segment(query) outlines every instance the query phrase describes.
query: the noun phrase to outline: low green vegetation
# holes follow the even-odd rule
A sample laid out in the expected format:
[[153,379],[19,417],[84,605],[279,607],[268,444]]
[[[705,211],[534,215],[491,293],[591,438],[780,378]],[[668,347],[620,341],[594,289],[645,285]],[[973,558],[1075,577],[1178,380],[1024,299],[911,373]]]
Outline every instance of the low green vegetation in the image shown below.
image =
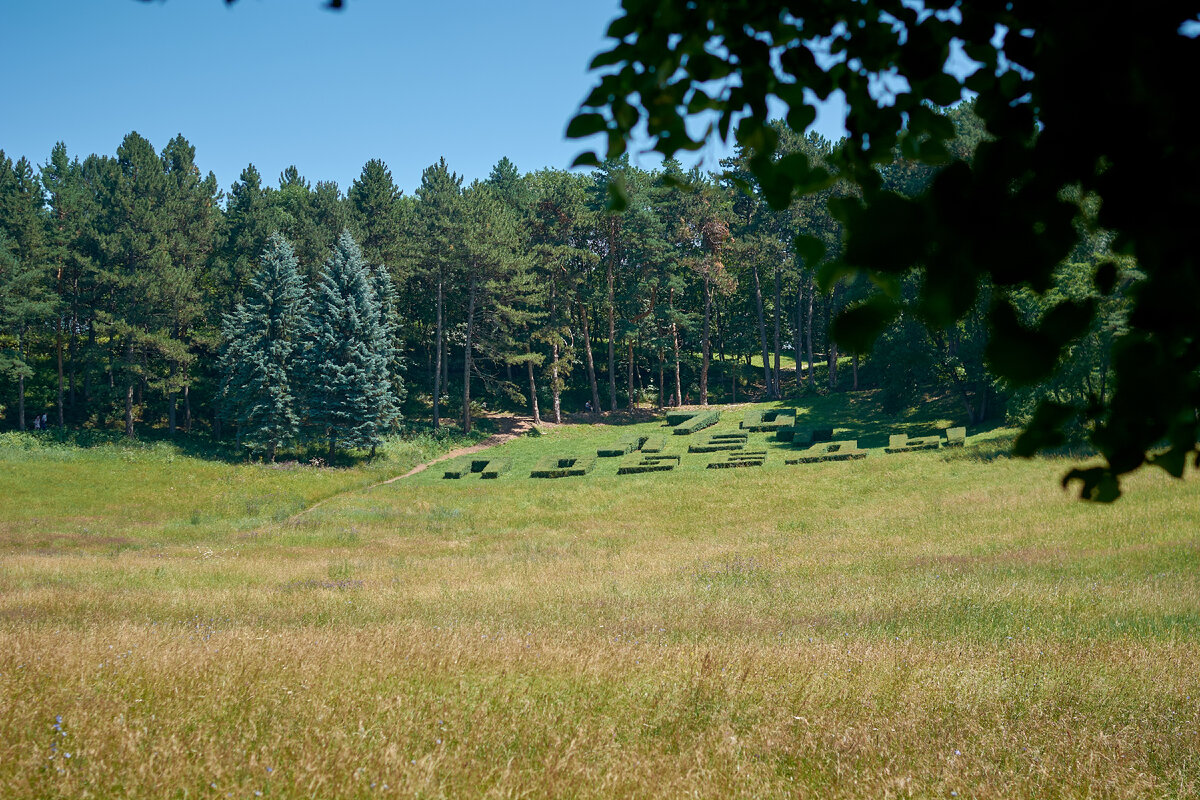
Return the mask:
[[[450,442],[388,440],[375,462],[339,469],[210,461],[162,444],[80,448],[21,436],[0,439],[0,781],[2,797],[158,796],[179,797],[443,796],[710,797],[1195,797],[1200,780],[1200,484],[1154,471],[1135,474],[1122,501],[1108,506],[1081,503],[1057,485],[1070,459],[1008,459],[1010,431],[971,429],[964,448],[883,454],[893,433],[920,436],[954,426],[936,405],[915,416],[882,417],[869,396],[792,406],[800,426],[833,429],[834,443],[856,440],[869,459],[791,467],[784,460],[807,449],[739,428],[743,413],[726,413],[703,439],[747,442],[741,449],[696,454],[661,421],[555,427],[382,484],[449,447]],[[644,447],[603,459],[596,450],[630,436]],[[529,474],[590,465],[587,474],[538,481]]]

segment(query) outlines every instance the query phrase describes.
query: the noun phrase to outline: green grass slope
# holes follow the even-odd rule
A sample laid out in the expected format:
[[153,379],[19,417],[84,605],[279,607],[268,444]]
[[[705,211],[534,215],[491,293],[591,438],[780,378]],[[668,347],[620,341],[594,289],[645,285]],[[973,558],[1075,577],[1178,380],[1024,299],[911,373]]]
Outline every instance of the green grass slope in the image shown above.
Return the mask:
[[[1084,505],[1058,487],[1067,460],[1009,460],[975,431],[964,450],[869,455],[866,460],[790,466],[771,448],[762,468],[706,469],[713,454],[686,454],[687,443],[736,427],[742,411],[727,411],[718,426],[663,442],[685,454],[674,471],[617,476],[622,457],[603,458],[583,477],[530,479],[527,471],[547,453],[591,452],[629,432],[670,433],[659,424],[565,426],[488,451],[513,463],[495,479],[444,480],[439,469],[365,491],[333,492],[371,483],[375,475],[210,464],[176,456],[128,460],[118,451],[79,454],[88,467],[67,471],[68,455],[4,452],[0,488],[35,487],[0,510],[0,796],[338,797],[1195,797],[1200,780],[1200,482],[1139,472],[1115,506]],[[898,427],[918,436],[939,420],[879,421],[833,405],[806,410],[824,423],[839,414],[863,444]],[[291,500],[248,512],[247,502],[270,495],[333,498],[299,519],[284,513]]]

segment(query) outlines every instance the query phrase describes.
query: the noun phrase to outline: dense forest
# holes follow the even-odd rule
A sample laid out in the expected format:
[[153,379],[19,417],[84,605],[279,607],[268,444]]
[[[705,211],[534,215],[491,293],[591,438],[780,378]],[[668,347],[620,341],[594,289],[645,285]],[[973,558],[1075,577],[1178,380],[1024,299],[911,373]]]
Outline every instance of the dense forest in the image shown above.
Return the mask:
[[[1043,396],[1104,399],[1109,388],[1108,344],[1124,323],[1123,288],[1137,277],[1129,264],[1101,294],[1092,275],[1108,242],[1090,219],[1088,197],[1078,197],[1079,228],[1089,232],[1049,293],[1017,292],[1017,304],[1032,320],[1062,297],[1093,298],[1102,305],[1094,327],[1069,350],[1051,383],[1010,392],[985,368],[987,286],[975,314],[952,328],[932,331],[902,315],[865,355],[841,353],[827,330],[835,314],[880,292],[914,293],[917,279],[880,287],[854,275],[818,282],[822,264],[837,258],[841,244],[838,204],[855,201],[850,187],[835,181],[782,212],[771,209],[741,154],[722,162],[719,174],[684,169],[672,159],[650,172],[616,160],[588,173],[548,169],[522,174],[504,158],[485,181],[467,184],[442,160],[426,168],[412,197],[399,190],[384,162],[371,160],[344,194],[335,182],[311,182],[291,166],[270,186],[252,164],[226,192],[195,164],[195,148],[180,134],[158,152],[143,136],[130,132],[112,156],[71,157],[60,143],[42,166],[0,155],[0,426],[26,430],[43,414],[50,426],[201,432],[237,440],[265,455],[304,440],[367,449],[400,425],[470,425],[481,407],[521,410],[558,421],[564,412],[750,400],[873,388],[896,413],[933,396],[953,396],[967,424],[1007,413],[1020,418]],[[897,154],[879,173],[885,187],[904,196],[922,191],[938,169]],[[969,160],[983,133],[969,103],[945,113],[956,129],[952,158]],[[779,159],[800,151],[819,166],[837,145],[814,134],[802,138],[778,123]],[[610,210],[608,184],[621,183],[629,204],[620,214]],[[798,233],[820,238],[824,254],[793,246]]]

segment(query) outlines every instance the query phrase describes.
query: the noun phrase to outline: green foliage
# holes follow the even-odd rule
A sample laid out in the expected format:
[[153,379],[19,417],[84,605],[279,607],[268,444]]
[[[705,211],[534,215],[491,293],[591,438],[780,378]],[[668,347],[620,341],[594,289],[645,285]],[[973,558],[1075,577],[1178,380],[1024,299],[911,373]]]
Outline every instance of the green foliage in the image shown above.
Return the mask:
[[631,454],[622,461],[617,470],[618,475],[640,474],[651,472],[664,472],[673,470],[678,466],[682,456],[670,454],[651,454],[644,451]]
[[741,428],[749,432],[774,432],[784,428],[794,427],[795,421],[795,413],[788,409],[767,409],[762,411],[748,410],[740,424]]
[[[1069,298],[1050,304],[1036,320],[1023,320],[1009,294],[1027,288],[1044,296],[1053,285],[1055,272],[1088,234],[1107,230],[1114,253],[1132,256],[1141,272],[1130,298],[1129,326],[1105,347],[1113,377],[1111,391],[1081,399],[1042,398],[1065,412],[1028,415],[1026,442],[1055,443],[1063,426],[1080,419],[1106,464],[1082,479],[1086,496],[1117,497],[1119,476],[1151,462],[1178,476],[1187,460],[1199,458],[1200,349],[1192,346],[1200,313],[1200,269],[1188,221],[1200,216],[1200,161],[1190,120],[1177,109],[1189,107],[1194,46],[1194,7],[1163,5],[1143,13],[1081,16],[1073,6],[984,2],[931,9],[884,2],[839,0],[783,12],[773,3],[731,10],[721,0],[697,0],[683,14],[667,0],[626,5],[609,30],[612,46],[591,62],[602,75],[568,129],[573,137],[604,135],[603,158],[619,159],[636,131],[645,130],[663,156],[701,149],[707,136],[736,140],[749,173],[770,205],[780,209],[837,178],[853,184],[860,195],[831,198],[828,209],[845,228],[845,251],[821,271],[826,288],[855,271],[870,273],[885,293],[848,306],[833,326],[844,342],[861,352],[905,311],[936,332],[967,319],[989,285],[986,357],[993,374],[1017,387],[1052,379],[1101,312],[1098,303]],[[815,119],[815,102],[837,92],[846,99],[848,137],[820,168],[806,154],[783,154],[780,132],[767,115],[780,108],[797,136]],[[958,104],[969,90],[980,125],[956,125],[934,109]],[[947,72],[952,43],[974,61],[970,71]],[[914,271],[920,273],[917,296],[903,299],[895,286]],[[1097,276],[1102,294],[1117,283],[1108,267]],[[885,170],[899,160],[939,169]],[[1164,154],[1157,170],[1146,170],[1146,153]],[[1097,68],[1087,81],[1076,79],[1081,62]],[[614,184],[615,206],[626,202],[622,186]],[[599,155],[586,153],[577,163],[599,163]],[[695,116],[712,122],[707,127],[687,125]],[[1150,456],[1165,440],[1169,454]],[[1170,187],[1156,179],[1170,173]]]
[[867,457],[868,451],[858,448],[857,440],[843,440],[845,441],[826,442],[815,444],[795,456],[785,458],[785,464],[802,464],[862,459]]
[[913,437],[902,433],[891,435],[885,453],[890,453],[908,452],[922,450],[938,450],[942,444],[942,439],[939,435],[920,437]]
[[298,440],[305,409],[304,385],[306,349],[311,338],[308,297],[292,247],[280,234],[272,234],[262,257],[260,270],[250,281],[244,302],[224,318],[222,328],[223,348],[220,363],[224,377],[222,390],[227,412],[238,425],[241,441],[253,451],[264,452],[272,462],[278,450],[293,444]]
[[443,471],[443,479],[460,479],[478,474],[479,479],[495,479],[511,468],[511,462],[506,459],[480,458],[458,459]]
[[647,441],[649,437],[643,435],[631,434],[627,434],[619,439],[615,444],[604,447],[597,450],[597,457],[619,457],[640,449]]
[[565,457],[548,455],[541,459],[530,473],[530,478],[556,478],[581,476],[591,472],[596,462],[596,456],[587,456],[581,457],[569,456]]
[[661,435],[651,435],[647,436],[640,449],[644,453],[661,453],[666,445],[666,437]]
[[312,306],[313,343],[306,363],[305,374],[310,393],[308,402],[311,419],[318,436],[327,439],[330,459],[339,445],[354,448],[375,448],[392,421],[393,407],[389,400],[388,347],[380,323],[380,312],[361,251],[348,231],[344,231],[327,261],[315,291]]
[[711,434],[707,440],[701,443],[688,445],[688,453],[707,453],[723,451],[742,450],[747,446],[748,437],[744,431]]
[[730,452],[706,465],[708,469],[717,469],[751,467],[761,467],[766,462],[766,450],[740,450],[736,452]]
[[689,435],[694,433],[699,430],[715,425],[720,419],[720,410],[711,410],[713,411],[701,412],[688,418],[673,426],[672,433],[678,435]]

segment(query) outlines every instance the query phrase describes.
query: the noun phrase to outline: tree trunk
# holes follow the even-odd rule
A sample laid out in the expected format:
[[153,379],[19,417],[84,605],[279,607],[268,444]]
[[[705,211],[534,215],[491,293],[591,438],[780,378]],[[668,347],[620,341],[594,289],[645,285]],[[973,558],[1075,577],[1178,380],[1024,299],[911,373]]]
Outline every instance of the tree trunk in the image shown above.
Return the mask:
[[660,409],[665,408],[665,368],[663,351],[660,347],[658,350],[658,376],[659,378],[658,405]]
[[634,348],[632,340],[627,340],[628,350],[628,374],[627,378],[628,388],[628,409],[633,410],[636,404],[636,394],[634,384]]
[[561,388],[559,379],[558,356],[558,342],[554,341],[551,347],[551,375],[553,410],[555,423],[561,424],[562,420],[561,413]]
[[185,383],[183,387],[184,419],[184,432],[190,434],[192,431],[192,411],[190,403],[190,385]]
[[797,395],[804,390],[804,363],[800,351],[800,345],[804,338],[804,280],[796,283],[796,340],[792,344],[796,352],[796,391]]
[[[56,323],[56,349],[57,371],[57,406],[58,426],[61,430],[65,424],[64,401],[65,392],[64,361],[63,351],[64,351],[61,314],[57,316]],[[58,280],[61,284],[61,269]]]
[[[559,356],[558,335],[554,334],[551,343],[551,383],[554,420],[556,424],[561,424],[562,420],[561,413],[561,383],[559,377]],[[555,312],[556,298],[554,284],[551,283],[549,299],[548,319],[555,320]]]
[[177,412],[177,393],[173,390],[168,393],[168,428],[169,436],[174,437],[176,432]]
[[23,327],[18,332],[17,338],[18,352],[18,361],[20,365],[18,368],[18,422],[19,430],[26,431],[25,395],[24,354],[24,331]]
[[853,382],[852,390],[857,391],[858,389],[858,377],[859,355],[857,352],[853,354],[852,368]]
[[781,305],[782,271],[781,266],[776,266],[774,277],[774,358],[773,381],[777,396],[782,397],[780,376],[781,368],[781,320],[782,314]]
[[[831,390],[837,390],[838,376],[837,362],[839,353],[837,344],[831,335],[827,334],[828,366],[828,383]],[[836,284],[829,299],[827,319],[827,331],[830,327],[835,314],[839,291]]]
[[534,365],[532,360],[526,360],[530,391],[531,411],[535,425],[541,425],[541,420],[539,411],[535,377]]
[[681,376],[680,373],[680,352],[678,331],[678,327],[674,317],[673,292],[669,301],[672,318],[671,331],[674,366],[675,396],[675,403],[676,407],[682,406]]
[[[133,408],[135,385],[135,380],[130,379],[127,385],[125,403],[125,434],[132,439],[134,435]],[[133,347],[132,338],[129,338],[126,347],[126,364],[131,365],[133,358]]]
[[710,331],[711,327],[711,315],[712,299],[711,284],[706,274],[703,287],[704,291],[704,311],[702,327],[702,358],[699,382],[699,401],[702,406],[708,406],[708,376],[711,353]]
[[808,298],[805,322],[806,334],[806,357],[808,365],[808,387],[811,389],[815,387],[815,372],[813,338],[813,324],[815,293],[815,286],[811,275],[807,282],[807,290]]
[[471,433],[470,389],[470,373],[472,357],[472,341],[474,325],[474,313],[476,298],[476,292],[477,284],[476,277],[473,273],[469,285],[466,339],[464,347],[463,386],[463,405],[462,416],[464,433]]
[[764,370],[765,387],[768,397],[774,397],[775,393],[772,384],[772,376],[769,362],[768,345],[765,324],[764,311],[760,280],[757,265],[752,270],[757,317]]
[[598,387],[589,328],[589,311],[585,304],[580,303],[579,308],[582,325],[586,365],[592,400],[592,406],[595,412],[601,411],[598,393]]
[[434,429],[440,428],[440,396],[443,355],[443,299],[444,285],[441,276],[439,275],[436,294],[435,353],[433,388],[432,424]]
[[614,280],[612,260],[611,254],[607,266],[608,340],[608,365],[610,396],[610,410],[616,412],[617,406],[615,376],[615,313]]

